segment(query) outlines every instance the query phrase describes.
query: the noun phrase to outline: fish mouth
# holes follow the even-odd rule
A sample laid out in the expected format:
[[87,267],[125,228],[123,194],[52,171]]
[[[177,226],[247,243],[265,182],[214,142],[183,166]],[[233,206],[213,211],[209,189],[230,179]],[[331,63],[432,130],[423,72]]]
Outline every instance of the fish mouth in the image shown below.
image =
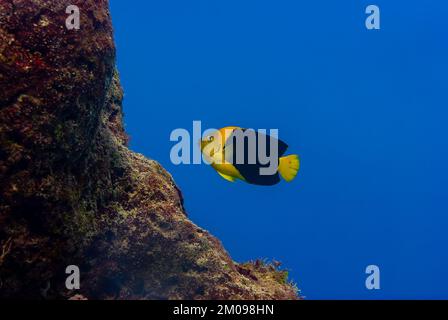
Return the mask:
[[199,146],[201,150],[202,152],[208,143],[208,141],[200,140],[199,141]]

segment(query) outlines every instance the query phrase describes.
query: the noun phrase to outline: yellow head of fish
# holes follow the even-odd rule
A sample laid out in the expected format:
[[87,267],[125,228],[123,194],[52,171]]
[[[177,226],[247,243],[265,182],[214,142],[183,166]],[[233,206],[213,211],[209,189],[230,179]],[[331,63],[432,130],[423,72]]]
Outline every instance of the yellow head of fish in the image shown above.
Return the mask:
[[206,134],[200,142],[200,147],[205,159],[212,164],[215,163],[223,162],[225,158],[225,147],[227,140],[231,135],[235,129],[238,129],[238,127],[226,127],[215,131],[210,134]]

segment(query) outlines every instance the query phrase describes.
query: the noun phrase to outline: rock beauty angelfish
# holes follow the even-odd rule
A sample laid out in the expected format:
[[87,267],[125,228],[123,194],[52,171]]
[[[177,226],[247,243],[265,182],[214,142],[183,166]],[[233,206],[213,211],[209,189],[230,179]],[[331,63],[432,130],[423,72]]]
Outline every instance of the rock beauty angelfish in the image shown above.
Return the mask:
[[[245,129],[238,127],[224,127],[203,138],[200,142],[201,151],[204,157],[219,174],[228,181],[233,182],[237,179],[244,181],[251,184],[266,186],[271,186],[280,182],[280,176],[289,183],[296,177],[300,167],[300,163],[298,155],[293,155],[283,156],[289,146],[281,140],[261,132],[250,129]],[[271,173],[266,174],[266,170],[273,164],[265,162],[267,157],[274,162],[274,168]],[[264,152],[265,156],[262,160],[260,149]],[[271,154],[271,145],[275,151]],[[271,158],[272,154],[276,158]],[[276,144],[277,150],[274,149]],[[252,138],[252,142],[248,141]],[[252,157],[252,161],[248,160]],[[261,171],[265,169],[264,173]]]

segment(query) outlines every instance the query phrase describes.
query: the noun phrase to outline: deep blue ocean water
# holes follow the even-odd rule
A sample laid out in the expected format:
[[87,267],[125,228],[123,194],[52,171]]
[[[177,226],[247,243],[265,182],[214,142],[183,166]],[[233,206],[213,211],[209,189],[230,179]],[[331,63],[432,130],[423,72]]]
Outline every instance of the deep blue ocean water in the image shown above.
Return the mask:
[[[125,121],[132,149],[158,161],[173,175],[186,200],[186,208],[192,220],[218,237],[236,261],[264,258],[280,260],[308,299],[326,299],[448,298],[448,249],[448,97],[448,1],[333,1],[197,0],[131,1],[111,0],[118,55],[118,65],[125,93]],[[280,137],[290,145],[289,153],[298,153],[301,158],[301,170],[296,181],[266,188],[240,183],[232,184],[219,177],[213,169],[205,165],[173,165],[170,160],[170,132],[178,127],[192,130],[193,120],[201,120],[204,128],[218,128],[230,125],[259,129],[279,128]],[[366,30],[364,9],[370,4],[379,5],[381,12],[381,30]],[[365,268],[373,263],[381,269],[381,289],[372,291],[365,288]]]

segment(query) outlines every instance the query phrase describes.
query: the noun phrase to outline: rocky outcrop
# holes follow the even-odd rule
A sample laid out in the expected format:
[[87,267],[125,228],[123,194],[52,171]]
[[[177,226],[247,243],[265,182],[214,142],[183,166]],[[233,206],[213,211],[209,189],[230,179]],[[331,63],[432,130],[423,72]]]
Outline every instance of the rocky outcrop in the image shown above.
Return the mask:
[[[0,298],[65,299],[78,296],[96,299],[296,299],[296,290],[286,281],[287,273],[262,262],[238,264],[231,259],[218,240],[191,222],[186,215],[181,194],[170,175],[156,162],[129,150],[122,122],[122,92],[115,66],[115,53],[108,2],[104,0],[78,1],[81,12],[81,30],[69,30],[65,27],[66,9],[71,0],[0,0]],[[70,291],[65,288],[65,267],[76,264],[81,269],[81,290]]]

